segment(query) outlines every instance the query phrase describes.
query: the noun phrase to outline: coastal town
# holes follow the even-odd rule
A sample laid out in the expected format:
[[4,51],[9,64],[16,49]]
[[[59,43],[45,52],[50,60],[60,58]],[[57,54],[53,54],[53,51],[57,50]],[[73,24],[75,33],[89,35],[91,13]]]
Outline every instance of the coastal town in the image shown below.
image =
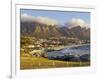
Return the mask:
[[72,38],[60,37],[61,38],[54,37],[46,39],[41,39],[43,38],[39,39],[34,37],[21,37],[21,51],[20,49],[21,53],[31,54],[29,55],[34,56],[38,56],[38,57],[43,55],[44,53],[45,51],[46,53],[46,50],[50,52],[50,51],[59,50],[65,48],[67,46],[76,45],[89,43],[91,41],[85,40],[80,40],[76,38]]

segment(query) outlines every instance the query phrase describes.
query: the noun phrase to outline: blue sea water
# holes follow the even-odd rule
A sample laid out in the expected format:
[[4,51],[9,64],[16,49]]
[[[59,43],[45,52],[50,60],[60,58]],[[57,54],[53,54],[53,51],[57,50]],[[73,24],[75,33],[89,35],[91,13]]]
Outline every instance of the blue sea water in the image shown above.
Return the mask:
[[77,46],[73,47],[75,46],[69,48],[65,48],[58,51],[47,52],[47,56],[50,57],[60,56],[69,55],[81,55],[79,56],[87,54],[89,55],[90,53],[90,45],[80,45],[82,46]]

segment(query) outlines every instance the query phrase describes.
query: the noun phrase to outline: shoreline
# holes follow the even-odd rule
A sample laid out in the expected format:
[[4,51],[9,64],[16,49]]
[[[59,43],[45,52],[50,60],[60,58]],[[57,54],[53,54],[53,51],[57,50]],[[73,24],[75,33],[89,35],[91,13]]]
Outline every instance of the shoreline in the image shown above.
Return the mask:
[[57,51],[58,50],[66,49],[74,47],[84,46],[87,45],[91,45],[89,44],[77,44],[79,45],[74,45],[62,46],[50,48],[53,49]]

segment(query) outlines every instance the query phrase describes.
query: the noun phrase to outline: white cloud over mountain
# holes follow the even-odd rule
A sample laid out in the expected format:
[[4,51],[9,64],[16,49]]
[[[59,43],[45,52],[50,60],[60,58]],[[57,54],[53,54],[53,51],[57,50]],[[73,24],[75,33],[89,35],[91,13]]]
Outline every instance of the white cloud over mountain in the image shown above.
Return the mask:
[[[47,17],[39,16],[35,17],[37,16],[33,16],[25,13],[23,14],[21,14],[21,19],[22,23],[24,20],[24,22],[26,21],[30,22],[35,21],[43,24],[52,25],[58,25],[59,23],[58,24],[57,20]],[[79,26],[83,28],[86,27],[84,28],[89,28],[91,26],[83,20],[79,18],[73,18],[67,22],[66,23],[65,25],[69,28],[73,28],[74,27]]]
[[66,23],[66,24],[68,28],[72,28],[78,26],[82,27],[82,28],[86,27],[84,28],[89,28],[89,24],[87,24],[84,20],[77,18],[72,18],[71,20]]
[[46,17],[39,16],[37,17],[29,15],[25,13],[26,14],[21,14],[21,21],[34,21],[45,24],[52,25],[57,25],[59,23],[54,19],[53,19]]
[[27,21],[34,21],[35,19],[36,18],[32,16],[25,13],[23,14],[21,14],[21,21],[24,21],[22,22]]

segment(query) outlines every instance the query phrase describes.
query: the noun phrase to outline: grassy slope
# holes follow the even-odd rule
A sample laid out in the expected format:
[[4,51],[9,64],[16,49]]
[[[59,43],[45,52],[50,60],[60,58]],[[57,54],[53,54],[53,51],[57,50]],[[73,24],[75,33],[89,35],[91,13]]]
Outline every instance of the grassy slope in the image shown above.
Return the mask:
[[34,69],[47,68],[51,68],[64,67],[75,67],[84,66],[88,66],[91,64],[88,62],[71,62],[65,61],[53,60],[49,60],[45,58],[43,58],[39,57],[41,58],[37,57],[25,56],[21,56],[20,59],[21,63],[20,61],[20,65],[21,69]]

